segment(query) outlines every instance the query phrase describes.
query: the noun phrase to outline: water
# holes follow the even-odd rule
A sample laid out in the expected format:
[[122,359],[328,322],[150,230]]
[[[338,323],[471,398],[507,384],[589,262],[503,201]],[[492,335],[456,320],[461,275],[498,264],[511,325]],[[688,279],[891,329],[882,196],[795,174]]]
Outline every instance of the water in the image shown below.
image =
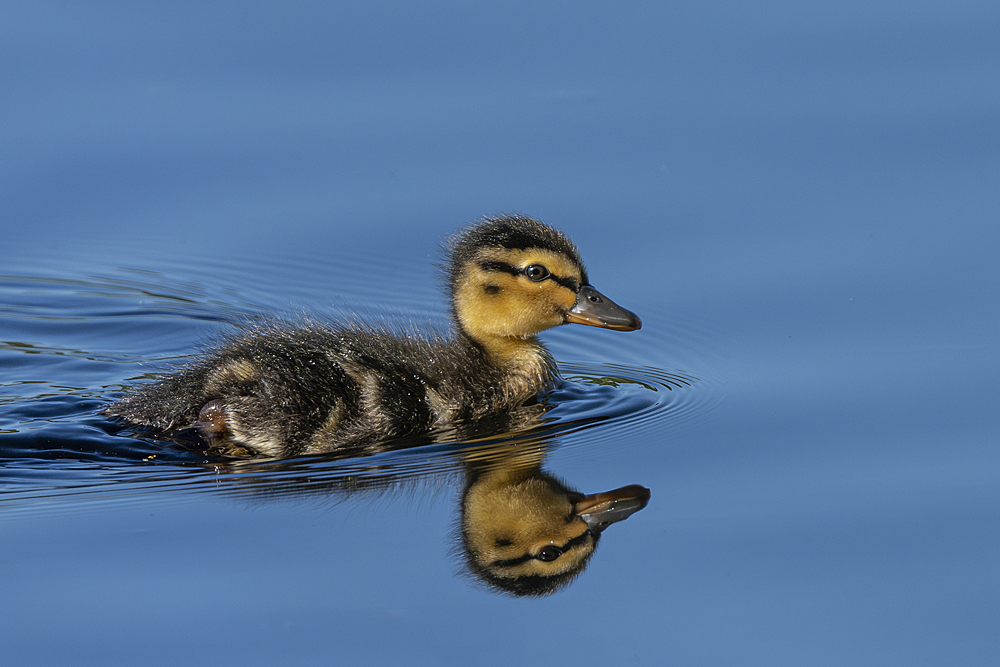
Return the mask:
[[[0,104],[0,557],[8,574],[0,610],[0,652],[6,664],[359,663],[426,665],[509,664],[512,645],[533,664],[995,664],[1000,653],[998,390],[998,89],[1000,11],[991,3],[882,2],[827,6],[778,3],[510,5],[491,10],[458,3],[248,6],[237,4],[92,7],[8,3],[2,10],[6,94]],[[643,330],[627,334],[570,326],[544,334],[567,380],[552,396],[551,422],[534,432],[389,452],[368,458],[233,462],[211,458],[185,443],[133,437],[95,414],[123,385],[193,353],[207,336],[246,316],[353,310],[438,322],[446,311],[435,283],[439,241],[469,220],[510,209],[544,218],[575,237],[596,287],[643,317]],[[503,467],[513,452],[583,492],[640,484],[651,489],[649,506],[607,530],[587,570],[573,583],[543,599],[498,595],[468,577],[456,541],[469,468]]]

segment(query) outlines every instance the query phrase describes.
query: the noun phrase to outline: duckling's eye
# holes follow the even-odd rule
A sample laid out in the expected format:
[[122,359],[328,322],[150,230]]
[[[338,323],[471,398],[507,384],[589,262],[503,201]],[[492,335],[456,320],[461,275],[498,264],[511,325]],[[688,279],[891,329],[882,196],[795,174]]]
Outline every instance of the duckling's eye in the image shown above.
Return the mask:
[[525,276],[527,276],[530,280],[538,282],[550,277],[550,273],[544,265],[530,265],[523,270]]
[[542,548],[535,557],[538,560],[545,562],[549,562],[553,561],[561,556],[564,552],[559,548],[551,545]]

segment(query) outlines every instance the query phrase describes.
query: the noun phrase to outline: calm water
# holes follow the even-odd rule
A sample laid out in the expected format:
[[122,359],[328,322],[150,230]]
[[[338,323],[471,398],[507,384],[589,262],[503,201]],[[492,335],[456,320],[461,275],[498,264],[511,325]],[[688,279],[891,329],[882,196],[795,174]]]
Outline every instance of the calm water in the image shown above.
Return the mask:
[[[909,3],[882,1],[825,6],[784,3],[509,4],[491,11],[459,3],[174,4],[169,7],[8,3],[0,10],[4,89],[0,115],[0,556],[7,575],[0,607],[0,656],[5,664],[316,664],[497,665],[541,663],[715,665],[994,665],[1000,657],[1000,327],[1000,86],[1000,8],[993,2]],[[596,287],[642,316],[644,328],[630,334],[567,326],[545,335],[566,380],[550,397],[549,422],[532,432],[408,449],[367,458],[240,462],[211,459],[185,443],[133,437],[95,414],[124,385],[195,352],[207,336],[244,317],[305,312],[330,317],[354,309],[423,323],[444,317],[434,266],[440,240],[481,215],[513,210],[543,218],[575,237]],[[465,574],[456,539],[468,469],[504,465],[513,453],[586,493],[638,483],[652,490],[649,506],[607,530],[587,571],[547,598],[496,595]]]

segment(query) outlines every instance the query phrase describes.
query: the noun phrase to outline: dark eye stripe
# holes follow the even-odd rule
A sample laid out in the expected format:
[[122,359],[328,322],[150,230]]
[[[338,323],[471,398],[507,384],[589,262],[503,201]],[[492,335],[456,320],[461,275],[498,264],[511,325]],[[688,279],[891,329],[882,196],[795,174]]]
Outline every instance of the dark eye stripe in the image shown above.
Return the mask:
[[480,268],[486,271],[503,272],[516,276],[521,274],[521,272],[518,268],[506,263],[497,261],[481,261],[479,264]]
[[[578,536],[570,540],[561,546],[553,545],[561,552],[560,556],[564,553],[588,541],[593,541],[596,545],[597,536],[588,529]],[[493,561],[490,565],[492,567],[510,567],[538,558],[535,554],[527,553],[517,558],[507,559]]]
[[578,292],[580,287],[579,283],[576,279],[559,277],[554,275],[550,275],[549,278],[558,284],[574,292]]
[[[486,271],[494,271],[507,273],[511,275],[518,276],[525,275],[525,269],[520,268],[504,262],[496,261],[481,261],[478,266]],[[567,278],[561,277],[551,274],[545,279],[550,279],[562,286],[574,292],[578,292],[580,286],[579,281],[573,278]]]

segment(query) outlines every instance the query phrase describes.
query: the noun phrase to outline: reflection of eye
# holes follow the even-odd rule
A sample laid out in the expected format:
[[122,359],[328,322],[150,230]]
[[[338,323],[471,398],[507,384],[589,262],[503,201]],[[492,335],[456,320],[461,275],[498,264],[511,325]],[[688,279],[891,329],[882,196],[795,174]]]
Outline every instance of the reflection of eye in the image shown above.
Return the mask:
[[544,562],[549,562],[553,561],[561,556],[563,552],[560,548],[553,546],[546,546],[541,549],[535,558]]
[[549,277],[550,274],[547,268],[541,265],[530,265],[524,269],[524,273],[531,281],[541,281]]

